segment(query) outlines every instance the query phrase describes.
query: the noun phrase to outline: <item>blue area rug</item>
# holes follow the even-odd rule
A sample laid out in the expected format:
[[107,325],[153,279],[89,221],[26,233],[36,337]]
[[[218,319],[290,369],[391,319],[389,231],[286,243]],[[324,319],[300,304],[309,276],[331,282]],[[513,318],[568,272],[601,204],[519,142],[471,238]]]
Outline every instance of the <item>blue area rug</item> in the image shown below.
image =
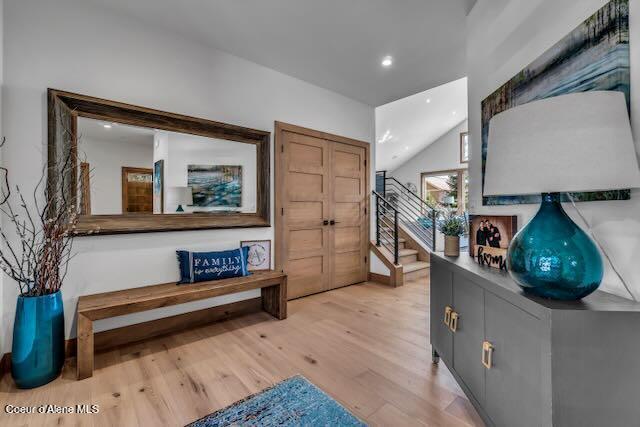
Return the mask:
[[246,398],[190,424],[189,427],[255,426],[367,426],[337,402],[301,376],[294,376],[259,393]]

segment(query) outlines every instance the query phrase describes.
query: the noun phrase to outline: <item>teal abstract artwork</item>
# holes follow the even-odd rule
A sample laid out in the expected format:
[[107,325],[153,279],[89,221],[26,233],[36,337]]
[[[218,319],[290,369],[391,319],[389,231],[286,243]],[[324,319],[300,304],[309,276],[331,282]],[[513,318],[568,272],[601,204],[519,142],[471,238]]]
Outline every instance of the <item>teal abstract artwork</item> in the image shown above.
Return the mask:
[[[601,90],[622,91],[630,105],[629,1],[627,0],[612,0],[586,20],[559,42],[488,97],[482,103],[482,184],[484,190],[484,182],[489,132],[489,122],[493,116],[513,107],[537,100],[570,93]],[[483,205],[538,204],[542,201],[540,195],[519,195],[514,196],[483,196]],[[630,199],[630,190],[616,190],[573,194],[575,201],[625,200]]]
[[242,166],[216,165],[211,166],[205,165],[188,165],[188,186],[192,189],[193,201],[193,206],[202,207],[242,207]]

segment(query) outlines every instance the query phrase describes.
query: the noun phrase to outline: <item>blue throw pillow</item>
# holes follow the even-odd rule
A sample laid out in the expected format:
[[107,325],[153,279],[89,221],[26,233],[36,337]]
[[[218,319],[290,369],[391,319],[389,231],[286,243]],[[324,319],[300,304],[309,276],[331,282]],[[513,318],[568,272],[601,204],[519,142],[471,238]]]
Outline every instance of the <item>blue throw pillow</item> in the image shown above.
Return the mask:
[[215,252],[194,252],[182,250],[176,251],[180,270],[180,280],[178,284],[192,283],[206,281],[245,276],[249,275],[247,259],[249,247],[239,248],[239,249]]

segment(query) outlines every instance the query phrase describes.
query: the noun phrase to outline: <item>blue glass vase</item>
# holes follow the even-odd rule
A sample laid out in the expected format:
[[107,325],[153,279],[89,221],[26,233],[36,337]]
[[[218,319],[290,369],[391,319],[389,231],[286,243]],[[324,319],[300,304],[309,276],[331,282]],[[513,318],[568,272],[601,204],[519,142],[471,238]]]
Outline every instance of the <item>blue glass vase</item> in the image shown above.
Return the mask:
[[595,244],[589,236],[571,220],[562,207],[560,193],[545,193],[539,210],[532,220],[514,237],[509,247],[507,260],[510,274],[526,292],[542,297],[561,300],[574,300],[583,298],[596,290],[603,279],[603,265],[602,258]]
[[26,389],[41,386],[57,378],[61,371],[64,361],[64,314],[62,296],[60,291],[53,294],[31,297],[18,296],[14,326],[11,360],[12,376],[18,388]]

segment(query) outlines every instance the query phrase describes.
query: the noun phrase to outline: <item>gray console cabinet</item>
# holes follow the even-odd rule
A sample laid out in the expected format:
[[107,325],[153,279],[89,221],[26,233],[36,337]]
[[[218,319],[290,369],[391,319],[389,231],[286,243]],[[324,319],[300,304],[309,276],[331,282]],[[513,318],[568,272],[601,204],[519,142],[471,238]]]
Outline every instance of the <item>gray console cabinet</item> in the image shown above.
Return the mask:
[[[435,363],[441,359],[450,370],[487,425],[515,427],[540,426],[640,426],[640,304],[599,290],[581,301],[566,302],[541,299],[524,293],[506,273],[478,265],[468,255],[450,259],[437,252],[431,258],[430,315],[430,334]],[[452,316],[457,317],[455,322],[448,321]]]

